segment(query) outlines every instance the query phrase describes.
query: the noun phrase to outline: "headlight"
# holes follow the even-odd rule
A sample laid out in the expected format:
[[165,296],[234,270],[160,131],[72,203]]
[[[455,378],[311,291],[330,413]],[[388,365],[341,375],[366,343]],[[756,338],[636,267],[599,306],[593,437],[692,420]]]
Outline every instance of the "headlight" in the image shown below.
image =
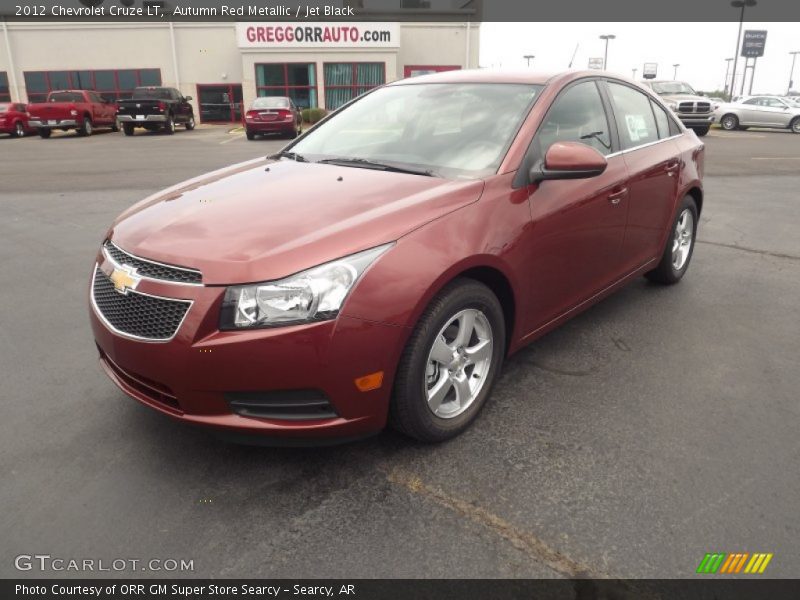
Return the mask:
[[270,327],[331,319],[337,315],[352,287],[370,264],[394,244],[390,243],[321,265],[278,281],[228,287],[223,302],[220,323],[220,330],[233,330]]
[[678,104],[673,102],[672,102],[665,103],[669,109],[673,111],[677,111],[678,109]]

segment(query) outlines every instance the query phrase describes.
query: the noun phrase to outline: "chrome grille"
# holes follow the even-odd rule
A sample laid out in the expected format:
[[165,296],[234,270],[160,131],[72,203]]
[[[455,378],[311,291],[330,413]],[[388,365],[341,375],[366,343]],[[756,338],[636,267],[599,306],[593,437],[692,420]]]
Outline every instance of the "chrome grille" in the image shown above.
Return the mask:
[[708,102],[681,102],[678,106],[678,113],[688,113],[692,114],[701,113],[707,113],[711,112],[711,104]]
[[200,284],[202,279],[201,271],[160,263],[135,256],[124,251],[107,239],[103,246],[106,253],[119,265],[127,265],[136,269],[137,274],[144,277],[177,283],[194,284]]
[[122,334],[150,341],[167,341],[173,338],[184,319],[192,303],[188,300],[170,299],[147,295],[130,289],[125,295],[116,291],[112,282],[97,266],[92,285],[92,300],[96,310],[110,328]]

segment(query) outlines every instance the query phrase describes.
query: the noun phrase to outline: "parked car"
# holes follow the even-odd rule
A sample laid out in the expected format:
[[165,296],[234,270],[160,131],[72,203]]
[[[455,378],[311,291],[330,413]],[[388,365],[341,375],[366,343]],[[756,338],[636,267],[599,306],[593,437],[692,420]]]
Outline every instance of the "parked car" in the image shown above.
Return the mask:
[[745,129],[752,126],[757,127],[789,129],[796,133],[800,133],[800,107],[784,98],[777,96],[753,96],[751,97],[743,97],[740,101],[721,105],[715,112],[715,116],[723,129],[728,130]]
[[43,138],[50,138],[53,129],[65,131],[73,129],[81,136],[90,136],[96,128],[105,127],[110,128],[114,131],[119,130],[116,118],[117,104],[105,99],[95,92],[88,90],[64,90],[62,91],[53,91],[48,94],[46,102],[28,104],[28,111],[30,115],[29,125],[38,129],[39,135]]
[[27,134],[37,131],[29,125],[29,116],[26,105],[21,103],[0,102],[0,133],[8,134],[14,137],[22,137]]
[[290,443],[348,439],[376,433],[388,422],[412,437],[432,442],[454,437],[469,426],[487,401],[505,358],[642,274],[661,284],[675,284],[688,272],[703,201],[704,145],[682,126],[658,98],[631,81],[595,71],[549,75],[464,70],[401,80],[372,90],[330,116],[274,156],[249,161],[180,183],[127,209],[111,226],[99,248],[90,287],[90,319],[103,370],[125,393],[164,414],[241,440],[259,436]]
[[256,98],[248,111],[244,114],[244,124],[247,140],[254,140],[257,135],[272,134],[276,133],[286,135],[292,138],[299,136],[302,132],[302,119],[301,112],[290,98],[277,96]]
[[135,128],[141,127],[149,131],[162,130],[169,134],[175,133],[177,125],[183,125],[186,130],[193,130],[195,126],[195,119],[190,95],[185,97],[175,88],[146,86],[135,88],[130,99],[120,101],[117,116],[126,136],[133,136]]
[[640,82],[654,91],[678,117],[685,126],[694,130],[698,136],[706,136],[714,120],[714,111],[719,104],[710,99],[697,93],[688,83],[682,81],[668,80],[644,80]]

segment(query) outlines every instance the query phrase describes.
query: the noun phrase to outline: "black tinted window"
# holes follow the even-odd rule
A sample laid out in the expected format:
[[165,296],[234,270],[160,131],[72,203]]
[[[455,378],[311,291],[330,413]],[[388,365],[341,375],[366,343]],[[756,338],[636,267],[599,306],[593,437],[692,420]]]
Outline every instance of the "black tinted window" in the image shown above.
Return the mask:
[[650,100],[645,94],[628,86],[609,82],[608,85],[614,108],[621,144],[624,149],[632,148],[659,140],[658,131]]
[[537,134],[538,150],[543,156],[554,142],[567,141],[583,143],[592,147],[605,155],[611,152],[611,143],[610,130],[601,97],[595,81],[588,81],[571,86],[557,98],[547,115]]
[[50,102],[84,102],[84,98],[82,94],[75,92],[54,92],[49,95],[48,100]]
[[671,130],[670,123],[671,119],[663,108],[654,102],[651,101],[653,111],[655,115],[658,130],[659,138],[662,139],[669,137],[673,134]]

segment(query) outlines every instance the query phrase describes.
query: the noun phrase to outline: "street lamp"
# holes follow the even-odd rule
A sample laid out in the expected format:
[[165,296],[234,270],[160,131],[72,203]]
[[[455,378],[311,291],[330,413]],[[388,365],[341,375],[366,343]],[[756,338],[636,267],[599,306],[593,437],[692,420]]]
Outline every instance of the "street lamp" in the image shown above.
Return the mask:
[[526,59],[527,63],[527,67],[530,67],[531,61],[532,60],[535,58],[535,55],[524,55],[523,58]]
[[[732,0],[730,4],[732,7],[741,9],[735,52],[734,57],[734,64],[731,85],[731,97],[733,94],[738,60],[740,41],[745,10],[746,7],[752,7],[757,4],[757,0]],[[743,95],[745,75],[743,75],[742,82],[742,90],[741,92]]]
[[787,92],[787,97],[790,93],[793,85],[793,76],[795,65],[795,61],[800,51],[793,51],[789,53],[793,56],[792,60],[792,64],[790,72],[789,84]]
[[732,81],[731,84],[731,89],[730,94],[728,88],[728,78],[729,74],[730,64],[735,58],[725,58],[726,64],[726,72],[724,82],[724,87],[723,85],[725,95],[726,95],[728,100],[730,100],[732,93]]
[[677,63],[672,65],[674,68],[674,74],[673,79],[676,80],[677,78],[677,70],[680,65],[681,64]]
[[600,34],[599,39],[605,40],[605,49],[603,67],[604,70],[607,70],[607,64],[608,46],[609,40],[612,40],[616,38],[616,36],[612,34],[606,34],[601,36]]

